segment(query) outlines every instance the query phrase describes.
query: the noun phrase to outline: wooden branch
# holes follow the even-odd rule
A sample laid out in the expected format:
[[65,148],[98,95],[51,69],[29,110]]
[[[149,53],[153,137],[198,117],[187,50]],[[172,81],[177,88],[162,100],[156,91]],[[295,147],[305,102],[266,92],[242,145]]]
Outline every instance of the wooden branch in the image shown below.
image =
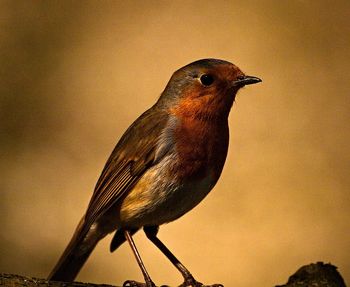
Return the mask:
[[41,279],[11,274],[0,274],[0,286],[9,287],[49,287],[47,286],[54,287],[115,287],[115,286],[104,284],[80,283],[82,282],[67,282],[53,281],[49,281],[45,279]]
[[325,264],[322,262],[316,262],[318,263],[306,265],[302,267],[295,273],[289,278],[288,282],[284,285],[279,285],[275,287],[307,287],[311,286],[320,287],[346,287],[345,283],[342,277],[338,271],[337,272],[337,267],[330,264]]
[[[323,287],[346,287],[345,283],[343,279],[335,266],[330,264],[325,264],[321,262],[317,262],[301,267],[296,273],[291,276],[285,285],[278,285],[275,287],[308,287],[312,286]],[[115,286],[103,284],[97,284],[74,282],[64,282],[48,281],[44,279],[40,279],[10,274],[0,274],[0,286],[9,287],[115,287]]]

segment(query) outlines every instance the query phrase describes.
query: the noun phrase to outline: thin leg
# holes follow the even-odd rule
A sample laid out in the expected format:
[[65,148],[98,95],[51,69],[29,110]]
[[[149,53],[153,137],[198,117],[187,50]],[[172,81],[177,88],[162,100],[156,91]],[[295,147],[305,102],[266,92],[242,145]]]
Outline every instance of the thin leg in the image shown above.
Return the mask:
[[124,283],[123,286],[130,286],[135,287],[137,286],[156,287],[152,280],[151,279],[143,263],[139,253],[134,242],[130,233],[128,230],[124,230],[124,233],[125,237],[129,244],[133,252],[139,266],[143,274],[146,284],[140,283],[133,281],[129,280]]
[[[124,234],[124,230],[122,229],[118,229],[115,233],[112,240],[110,244],[110,252],[113,252],[123,244],[126,240],[126,238]],[[130,235],[133,236],[138,230],[139,229],[128,229]]]
[[[179,286],[183,287],[188,286],[192,286],[196,287],[203,286],[203,284],[195,280],[191,273],[189,271],[171,252],[157,237],[157,235],[159,228],[158,226],[146,226],[148,227],[144,227],[144,232],[145,230],[146,235],[160,250],[171,262],[181,273],[184,279],[184,283]],[[223,286],[220,284],[210,285],[212,286],[218,286],[216,287]]]

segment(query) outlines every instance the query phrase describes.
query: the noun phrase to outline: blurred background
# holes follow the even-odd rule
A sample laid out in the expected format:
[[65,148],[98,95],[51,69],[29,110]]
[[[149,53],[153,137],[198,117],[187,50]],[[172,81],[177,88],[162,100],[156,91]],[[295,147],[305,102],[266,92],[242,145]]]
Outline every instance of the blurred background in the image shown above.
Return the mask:
[[[213,191],[197,208],[177,221],[161,227],[160,236],[200,281],[208,283],[222,283],[226,286],[272,286],[283,283],[302,265],[317,261],[332,262],[350,283],[350,153],[349,149],[350,131],[350,1],[263,1],[0,1],[0,124],[1,128],[0,235],[0,272],[14,273],[45,278],[60,256],[85,210],[96,182],[107,158],[123,132],[141,113],[155,102],[174,70],[199,58],[214,57],[234,62],[245,72],[262,78],[264,83],[243,89],[239,94],[230,116],[231,139],[228,157],[221,179]],[[110,235],[99,244],[77,279],[83,281],[121,285],[125,279],[142,280],[142,276],[128,246],[124,245],[113,254],[109,254]],[[140,231],[134,238],[155,283],[176,286],[182,282],[182,277]]]

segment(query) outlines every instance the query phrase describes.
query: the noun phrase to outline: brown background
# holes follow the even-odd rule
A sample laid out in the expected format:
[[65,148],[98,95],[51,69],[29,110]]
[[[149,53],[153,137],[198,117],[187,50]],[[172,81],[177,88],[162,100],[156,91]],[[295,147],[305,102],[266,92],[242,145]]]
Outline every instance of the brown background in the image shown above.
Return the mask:
[[[86,207],[96,181],[108,155],[123,132],[138,115],[154,103],[174,70],[196,59],[207,57],[221,58],[234,62],[247,73],[261,77],[264,83],[245,88],[240,94],[230,116],[231,140],[227,162],[219,184],[202,204],[181,219],[161,228],[160,236],[199,279],[206,283],[220,282],[230,286],[271,286],[282,282],[301,265],[320,260],[337,265],[349,284],[350,280],[350,153],[349,149],[350,97],[350,6],[349,1],[253,1],[1,1],[0,14],[1,164],[0,271],[40,277],[45,277],[58,259]],[[108,252],[110,236],[100,243],[79,276],[78,280],[120,284],[126,279],[143,279],[127,245],[123,246],[113,254]],[[176,285],[182,278],[140,232],[135,238],[150,272],[157,283]]]

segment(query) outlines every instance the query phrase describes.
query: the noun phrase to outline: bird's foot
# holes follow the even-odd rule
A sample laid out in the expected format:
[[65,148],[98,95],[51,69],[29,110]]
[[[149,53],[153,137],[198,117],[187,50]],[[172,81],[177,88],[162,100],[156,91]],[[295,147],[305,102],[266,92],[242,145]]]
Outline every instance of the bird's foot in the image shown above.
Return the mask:
[[[225,287],[221,284],[203,285],[202,283],[197,281],[192,277],[193,278],[188,278],[178,287]],[[147,283],[138,282],[133,280],[128,280],[124,282],[123,287],[156,287],[156,286],[152,281]],[[159,287],[170,287],[167,285],[163,285]]]
[[221,284],[205,285],[204,285],[200,282],[196,281],[191,275],[190,277],[186,278],[184,282],[178,287],[225,287]]
[[190,284],[189,284],[185,282],[178,287],[225,287],[221,284],[217,284],[207,285],[203,285],[202,283],[198,282],[194,282]]
[[135,281],[133,280],[128,280],[123,283],[123,287],[156,287],[156,286],[152,281],[144,283]]

